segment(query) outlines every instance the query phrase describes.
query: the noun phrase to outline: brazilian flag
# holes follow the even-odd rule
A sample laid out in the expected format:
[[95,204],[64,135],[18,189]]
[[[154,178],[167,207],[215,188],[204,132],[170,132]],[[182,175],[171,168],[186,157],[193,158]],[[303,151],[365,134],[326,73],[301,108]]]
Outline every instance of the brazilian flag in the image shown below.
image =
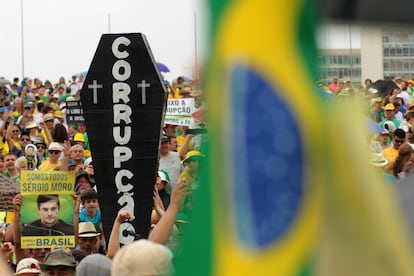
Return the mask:
[[183,234],[183,251],[177,262],[177,275],[330,275],[408,275],[414,273],[410,243],[395,202],[392,187],[383,181],[370,165],[364,131],[357,103],[350,101],[325,101],[314,88],[314,74],[317,70],[314,36],[316,24],[315,18],[316,2],[308,0],[277,1],[273,0],[211,0],[211,47],[205,91],[208,109],[208,143],[205,147],[206,162],[202,166],[202,181],[199,191],[193,198],[193,211],[190,222]]
[[183,254],[178,261],[178,275],[304,275],[310,270],[313,256],[313,251],[320,225],[322,204],[321,191],[323,180],[321,160],[324,154],[320,134],[322,129],[320,101],[312,89],[315,56],[313,6],[308,2],[294,0],[281,2],[272,0],[256,1],[241,0],[227,1],[211,1],[211,62],[209,66],[206,91],[209,135],[201,187],[198,194],[194,199],[194,212],[184,237]]

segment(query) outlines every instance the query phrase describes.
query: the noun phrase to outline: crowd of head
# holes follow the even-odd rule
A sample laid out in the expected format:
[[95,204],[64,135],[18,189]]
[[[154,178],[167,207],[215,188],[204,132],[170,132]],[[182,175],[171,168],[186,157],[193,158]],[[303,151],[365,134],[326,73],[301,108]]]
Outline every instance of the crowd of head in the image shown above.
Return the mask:
[[[199,152],[205,132],[190,132],[188,126],[168,124],[164,125],[160,142],[158,172],[154,187],[150,232],[148,239],[140,239],[126,246],[120,247],[121,223],[135,219],[127,210],[121,210],[113,221],[113,225],[109,237],[104,237],[99,200],[99,184],[95,180],[95,170],[85,122],[66,122],[67,101],[79,101],[84,76],[75,74],[68,83],[63,77],[54,85],[49,81],[26,78],[20,81],[17,77],[9,83],[2,80],[0,89],[0,174],[18,182],[23,170],[50,171],[74,171],[76,174],[73,197],[74,224],[59,219],[59,214],[65,202],[59,194],[39,195],[37,199],[37,211],[39,219],[27,224],[21,223],[21,210],[25,197],[19,193],[13,199],[14,212],[3,212],[6,228],[2,235],[3,239],[1,259],[19,275],[169,275],[173,270],[173,247],[177,245],[173,240],[179,236],[182,226],[186,224],[190,218],[191,202],[191,191],[196,190],[199,180],[199,168],[205,156]],[[166,84],[169,99],[188,98],[192,96],[195,100],[195,109],[199,111],[204,110],[199,84],[195,81],[179,77],[174,82]],[[42,236],[62,235],[75,235],[75,243],[74,247],[50,248],[22,248],[21,238],[27,235]],[[205,125],[204,121],[196,122]]]
[[357,95],[364,101],[366,108],[366,114],[371,120],[371,124],[376,124],[376,127],[371,125],[369,131],[372,134],[370,143],[371,155],[371,165],[379,167],[386,178],[391,181],[398,181],[404,179],[409,174],[414,172],[414,106],[414,80],[406,80],[400,76],[396,76],[377,81],[373,83],[370,79],[366,79],[363,86],[356,89],[352,87],[349,80],[345,80],[342,84],[337,77],[333,77],[332,82],[325,88],[328,92],[343,99],[344,96]]

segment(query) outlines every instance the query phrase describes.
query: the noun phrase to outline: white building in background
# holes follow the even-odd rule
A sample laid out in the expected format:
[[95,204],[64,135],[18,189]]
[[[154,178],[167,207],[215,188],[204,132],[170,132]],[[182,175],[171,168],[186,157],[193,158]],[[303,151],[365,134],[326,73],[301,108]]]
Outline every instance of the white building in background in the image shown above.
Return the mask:
[[389,77],[401,76],[406,79],[414,79],[414,30],[403,27],[385,27],[372,25],[364,26],[353,26],[341,24],[331,24],[321,27],[318,33],[318,39],[320,52],[319,59],[319,79],[324,82],[329,82],[335,75],[342,79],[350,79],[354,84],[363,83],[367,77],[374,81],[378,79]]
[[383,32],[382,28],[373,26],[365,26],[361,28],[361,82],[368,78],[373,81],[384,78],[384,68],[383,45]]

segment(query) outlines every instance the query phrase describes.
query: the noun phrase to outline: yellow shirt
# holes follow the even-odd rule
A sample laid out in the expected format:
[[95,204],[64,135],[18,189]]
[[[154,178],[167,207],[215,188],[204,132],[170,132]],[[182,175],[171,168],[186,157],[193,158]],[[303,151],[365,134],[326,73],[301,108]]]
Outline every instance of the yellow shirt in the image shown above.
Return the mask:
[[180,89],[178,88],[176,88],[174,92],[174,98],[177,99],[181,98],[180,95]]
[[39,167],[39,171],[49,171],[53,170],[57,167],[60,167],[61,163],[60,161],[56,164],[52,164],[51,165],[50,160],[43,160],[40,166]]
[[[186,138],[185,137],[180,135],[176,137],[177,143],[178,144],[177,147],[177,152],[180,153],[181,148],[184,143]],[[187,151],[189,151],[193,150],[193,144],[192,140],[190,140],[187,147]]]
[[[3,149],[4,153],[6,153],[6,154],[10,152],[11,148],[10,150],[7,142],[5,144],[4,142]],[[21,150],[21,146],[19,142],[13,141],[13,142],[17,149]]]
[[45,144],[48,145],[49,143],[46,133],[44,129],[45,128],[42,128],[40,134],[41,132],[41,135]]
[[8,143],[3,143],[3,141],[4,140],[0,139],[0,154],[1,152],[3,156],[4,155],[8,153],[5,151],[5,145]]
[[398,150],[391,146],[392,147],[387,148],[383,150],[383,154],[386,159],[388,159],[389,163],[388,162],[387,168],[391,168],[395,161],[398,156]]

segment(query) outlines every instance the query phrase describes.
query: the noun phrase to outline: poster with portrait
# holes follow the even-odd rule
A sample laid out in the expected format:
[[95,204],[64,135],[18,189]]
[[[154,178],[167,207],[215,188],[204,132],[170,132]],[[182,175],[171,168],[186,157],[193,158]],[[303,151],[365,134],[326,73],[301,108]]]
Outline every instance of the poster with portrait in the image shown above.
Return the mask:
[[20,178],[20,190],[23,197],[23,203],[21,207],[21,244],[22,248],[71,248],[75,247],[74,225],[74,201],[73,197],[75,181],[75,173],[66,171],[22,171]]

